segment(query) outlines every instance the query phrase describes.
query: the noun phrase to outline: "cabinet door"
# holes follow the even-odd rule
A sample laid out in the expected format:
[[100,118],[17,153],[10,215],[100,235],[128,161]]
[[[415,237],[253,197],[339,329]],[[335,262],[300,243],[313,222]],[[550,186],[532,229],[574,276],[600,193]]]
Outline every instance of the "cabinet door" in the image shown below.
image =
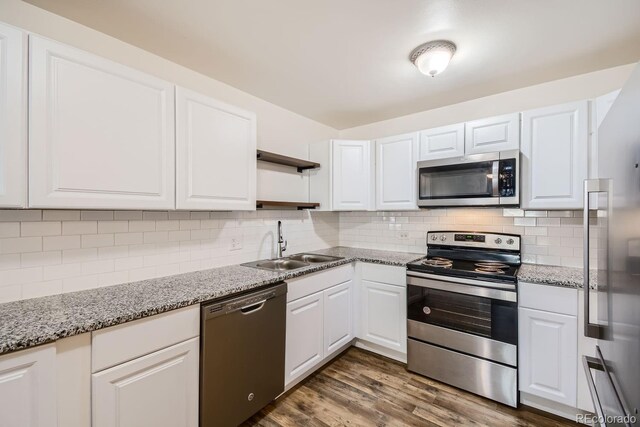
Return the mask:
[[[589,178],[598,178],[598,130],[616,99],[620,92],[620,90],[616,90],[599,97],[591,104],[592,119],[591,120],[591,136],[589,158]],[[595,202],[597,199],[597,195],[592,195],[592,202],[596,207]]]
[[465,123],[465,155],[520,149],[520,117],[519,113],[511,114],[488,118],[473,121]]
[[406,288],[404,287],[365,280],[362,280],[361,305],[361,339],[404,353],[406,352]]
[[174,90],[170,83],[88,53],[42,38],[30,35],[29,171],[29,203],[31,207],[73,208],[174,209],[175,182]]
[[196,427],[198,423],[199,369],[198,358],[199,354],[198,337],[92,375],[92,427]]
[[176,91],[176,130],[177,196],[176,205],[178,209],[203,210],[256,210],[256,114],[220,102],[198,93],[178,87]]
[[406,210],[417,209],[416,198],[416,169],[417,163],[415,155],[418,137],[416,133],[402,135],[380,139],[375,141],[376,159],[376,210]]
[[26,186],[27,180],[26,153],[27,147],[26,134],[27,118],[26,109],[26,78],[25,74],[26,66],[26,36],[20,30],[0,23],[0,79],[0,207],[7,207],[18,208],[26,206]]
[[420,131],[419,134],[418,161],[441,159],[455,157],[460,157],[464,155],[464,123],[452,125]]
[[582,209],[583,180],[587,179],[588,161],[588,101],[573,103],[527,111],[522,114],[522,207],[526,209]]
[[371,172],[371,160],[370,141],[333,140],[332,151],[333,174],[332,178],[333,210],[348,210],[355,211],[372,209],[371,191],[373,179]]
[[34,349],[22,351],[0,357],[0,427],[36,427],[57,426],[56,393],[56,358],[55,345],[51,344]]
[[519,384],[522,391],[574,407],[576,406],[577,368],[577,317],[523,308],[519,308]]
[[353,297],[352,280],[348,281],[324,291],[324,354],[328,355],[348,343],[353,339],[353,310],[352,303]]
[[323,315],[323,292],[318,292],[309,296],[287,303],[287,322],[285,368],[285,384],[288,384],[322,360],[324,356]]

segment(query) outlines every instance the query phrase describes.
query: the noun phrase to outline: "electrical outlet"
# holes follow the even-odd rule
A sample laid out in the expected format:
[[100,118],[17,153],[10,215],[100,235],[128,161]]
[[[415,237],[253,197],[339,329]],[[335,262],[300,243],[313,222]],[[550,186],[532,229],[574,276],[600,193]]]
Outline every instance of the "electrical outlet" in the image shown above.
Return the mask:
[[230,246],[229,250],[231,251],[235,251],[243,249],[242,248],[242,241],[241,237],[235,237],[231,238]]
[[407,231],[402,231],[399,233],[399,237],[403,239],[405,239],[409,237],[409,235]]

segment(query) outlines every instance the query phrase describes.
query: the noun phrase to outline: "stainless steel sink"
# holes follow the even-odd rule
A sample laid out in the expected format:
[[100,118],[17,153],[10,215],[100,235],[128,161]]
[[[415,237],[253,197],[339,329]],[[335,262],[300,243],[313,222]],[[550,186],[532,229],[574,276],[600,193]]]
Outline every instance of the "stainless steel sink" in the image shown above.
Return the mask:
[[273,271],[290,271],[295,270],[309,266],[313,264],[317,265],[318,264],[326,263],[342,259],[341,257],[327,256],[328,255],[310,254],[303,253],[287,257],[269,260],[263,260],[240,264],[244,266]]
[[305,267],[309,265],[308,263],[297,260],[282,258],[284,259],[269,260],[256,263],[255,266],[259,268],[268,269],[278,271],[282,271],[293,270]]
[[314,254],[308,254],[302,253],[304,254],[298,254],[290,256],[289,259],[296,260],[304,262],[313,264],[320,263],[324,263],[336,261],[342,259],[341,257],[330,256],[326,255]]

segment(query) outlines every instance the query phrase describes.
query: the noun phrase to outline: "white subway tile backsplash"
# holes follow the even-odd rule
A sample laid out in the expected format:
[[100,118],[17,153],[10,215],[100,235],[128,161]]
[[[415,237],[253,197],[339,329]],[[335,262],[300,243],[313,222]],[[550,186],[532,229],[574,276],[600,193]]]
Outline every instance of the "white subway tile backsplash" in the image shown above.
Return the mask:
[[0,222],[17,222],[38,221],[42,220],[42,210],[0,210]]
[[156,223],[155,221],[147,220],[143,220],[141,221],[130,221],[129,224],[129,231],[132,232],[138,232],[155,231],[155,227]]
[[72,235],[93,234],[97,234],[97,221],[62,221],[62,235]]
[[57,221],[52,222],[49,221],[45,222],[21,222],[21,236],[25,237],[42,236],[57,236],[61,234],[61,222]]
[[21,237],[17,238],[12,238],[0,239],[0,254],[18,253],[37,252],[42,251],[42,237]]
[[114,214],[114,220],[142,220],[143,218],[143,212],[141,211],[115,211]]
[[76,221],[81,219],[80,211],[74,210],[43,210],[42,213],[42,219],[45,221]]
[[81,248],[81,240],[79,235],[75,235],[73,236],[61,236],[43,237],[43,250],[48,251],[70,249]]
[[62,251],[50,251],[46,252],[42,252],[26,253],[21,254],[21,267],[32,267],[50,265],[54,265],[61,264],[62,255]]
[[87,220],[96,220],[109,221],[114,219],[114,211],[81,211],[81,219],[86,221]]
[[5,223],[0,222],[0,238],[16,237],[20,237],[20,222],[3,222]]
[[121,233],[129,231],[129,221],[98,221],[98,234],[113,233]]
[[95,248],[109,246],[114,246],[114,234],[98,234],[90,235],[92,234],[81,235],[81,244],[82,248]]

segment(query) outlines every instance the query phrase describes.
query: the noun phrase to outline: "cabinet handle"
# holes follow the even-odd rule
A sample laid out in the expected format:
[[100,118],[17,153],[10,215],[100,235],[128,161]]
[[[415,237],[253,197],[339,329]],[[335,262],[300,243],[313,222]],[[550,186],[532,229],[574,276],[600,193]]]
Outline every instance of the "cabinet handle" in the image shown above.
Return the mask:
[[610,220],[612,211],[612,179],[593,179],[584,181],[584,187],[583,226],[584,231],[583,236],[583,282],[584,304],[584,336],[599,339],[603,339],[605,335],[605,326],[596,324],[590,322],[590,290],[589,286],[590,278],[590,251],[589,200],[591,194],[604,192],[607,193],[607,220]]

